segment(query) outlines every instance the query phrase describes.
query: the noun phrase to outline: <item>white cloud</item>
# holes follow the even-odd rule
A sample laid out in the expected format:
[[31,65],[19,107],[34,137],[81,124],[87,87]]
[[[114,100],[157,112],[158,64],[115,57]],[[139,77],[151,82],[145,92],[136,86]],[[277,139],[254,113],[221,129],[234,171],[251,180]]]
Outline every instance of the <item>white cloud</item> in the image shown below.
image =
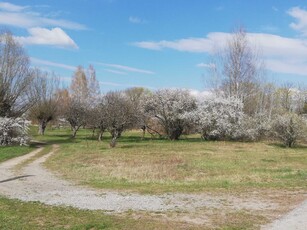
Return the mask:
[[130,16],[129,18],[129,22],[133,23],[134,24],[140,24],[145,23],[145,21],[138,17]]
[[8,2],[0,2],[0,9],[2,10],[14,12],[19,12],[29,7],[27,6],[21,6],[12,4]]
[[35,27],[37,28],[32,28],[28,29],[30,36],[26,37],[16,37],[17,41],[18,41],[22,44],[27,45],[49,45],[66,48],[71,48],[78,49],[78,47],[74,41],[60,28],[54,28],[50,30],[45,28]]
[[50,18],[50,17],[42,15],[39,12],[29,11],[26,10],[31,8],[28,6],[24,6],[9,4],[11,3],[2,2],[0,5],[0,25],[12,26],[24,28],[39,27],[51,26],[52,27],[61,27],[67,29],[79,30],[83,30],[87,29],[85,25],[66,20]]
[[56,67],[69,70],[73,70],[72,71],[76,70],[76,67],[74,66],[64,64],[60,63],[53,62],[49,61],[36,58],[32,57],[31,58],[30,57],[31,61],[34,65],[40,65],[47,66]]
[[109,69],[103,69],[108,72],[117,74],[121,75],[125,75],[128,73],[121,71]]
[[137,42],[133,44],[137,46],[143,48],[155,50],[160,50],[164,48],[174,49],[174,50],[190,52],[210,52],[213,44],[211,43],[212,41],[206,38],[186,38],[188,39],[183,39],[172,41],[167,41],[165,40],[157,42]]
[[116,87],[125,88],[130,87],[128,88],[132,87],[130,88],[135,87],[140,87],[150,89],[155,90],[156,88],[148,86],[142,85],[126,84],[122,84],[113,82],[109,82],[99,81],[100,86],[101,85],[104,85]]
[[300,32],[305,36],[307,36],[307,11],[302,9],[299,7],[292,7],[287,13],[291,16],[296,19],[297,22],[296,23],[292,23],[291,22],[290,27]]
[[[295,74],[307,75],[304,65],[307,65],[307,39],[297,38],[289,38],[271,34],[261,33],[248,33],[247,36],[251,43],[256,45],[262,52],[263,56],[267,61],[266,65],[268,69],[277,72]],[[212,54],[217,48],[221,48],[227,44],[227,42],[231,35],[230,33],[209,33],[205,38],[189,38],[170,41],[162,40],[164,41],[150,42],[137,42],[133,44],[142,48],[154,50],[171,49],[182,52],[203,53],[207,53]],[[210,67],[203,63],[199,67]],[[278,69],[278,63],[283,66]]]
[[191,89],[189,91],[191,95],[195,97],[195,98],[200,100],[206,98],[207,98],[213,95],[213,93],[212,92],[208,90],[202,91]]
[[125,71],[127,72],[131,72],[147,74],[154,74],[154,72],[147,70],[140,69],[127,66],[115,64],[103,63],[97,62],[96,64],[104,66],[113,68],[119,70]]
[[205,68],[215,68],[216,67],[214,63],[200,63],[196,65],[198,66],[196,67]]

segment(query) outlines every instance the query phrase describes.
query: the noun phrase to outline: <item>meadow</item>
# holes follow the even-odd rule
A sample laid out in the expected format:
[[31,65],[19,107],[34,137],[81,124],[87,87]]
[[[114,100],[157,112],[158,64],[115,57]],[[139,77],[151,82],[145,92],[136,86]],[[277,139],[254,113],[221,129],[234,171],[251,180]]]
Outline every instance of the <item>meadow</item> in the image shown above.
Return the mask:
[[70,130],[56,130],[46,133],[45,137],[39,139],[55,143],[60,143],[60,147],[57,153],[48,160],[46,166],[51,169],[61,174],[66,178],[91,187],[98,188],[134,191],[144,193],[187,192],[199,192],[229,189],[235,190],[258,189],[264,188],[269,189],[306,189],[307,167],[306,146],[300,145],[295,148],[286,148],[281,145],[271,142],[252,142],[248,143],[240,142],[210,142],[201,140],[199,136],[195,135],[185,136],[179,141],[171,141],[163,139],[153,139],[147,135],[143,141],[141,137],[141,131],[131,131],[124,134],[120,139],[116,148],[109,148],[109,136],[105,136],[103,142],[98,142],[92,138],[90,130],[82,130],[75,140],[70,139]]
[[[49,152],[53,143],[58,145],[57,151],[45,163],[46,167],[67,179],[81,185],[97,189],[101,189],[152,194],[191,193],[206,193],[213,197],[224,197],[231,195],[241,198],[252,196],[261,201],[268,200],[279,205],[277,209],[258,211],[246,209],[236,211],[232,209],[224,208],[203,209],[190,213],[183,213],[175,211],[153,213],[130,211],[119,214],[108,214],[102,211],[80,210],[68,207],[55,207],[42,204],[38,202],[23,202],[0,197],[0,229],[136,229],[258,229],[260,225],[268,222],[273,218],[286,212],[294,205],[302,201],[303,195],[306,190],[307,168],[306,145],[301,144],[294,148],[286,148],[276,142],[226,142],[204,141],[197,135],[184,136],[178,141],[172,141],[146,136],[142,140],[140,131],[135,130],[127,132],[120,138],[115,148],[109,148],[110,136],[106,133],[102,142],[98,142],[92,135],[91,130],[81,129],[75,139],[71,139],[71,131],[67,129],[48,129],[44,136],[38,136],[36,127],[31,127],[31,134],[36,141],[28,147],[0,147],[0,161],[28,153],[40,144],[46,148],[23,164],[27,164],[35,159]],[[194,224],[195,220],[207,220],[206,224]],[[22,169],[23,165],[18,165],[17,169]]]

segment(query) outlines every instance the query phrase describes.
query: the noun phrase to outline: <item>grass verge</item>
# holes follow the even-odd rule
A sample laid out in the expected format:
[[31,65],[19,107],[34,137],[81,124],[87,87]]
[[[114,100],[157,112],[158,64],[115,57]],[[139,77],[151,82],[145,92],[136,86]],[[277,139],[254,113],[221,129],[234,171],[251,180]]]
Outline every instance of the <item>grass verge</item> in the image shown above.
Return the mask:
[[9,160],[9,159],[24,155],[34,150],[34,147],[32,146],[8,146],[4,147],[0,147],[0,163],[4,161]]

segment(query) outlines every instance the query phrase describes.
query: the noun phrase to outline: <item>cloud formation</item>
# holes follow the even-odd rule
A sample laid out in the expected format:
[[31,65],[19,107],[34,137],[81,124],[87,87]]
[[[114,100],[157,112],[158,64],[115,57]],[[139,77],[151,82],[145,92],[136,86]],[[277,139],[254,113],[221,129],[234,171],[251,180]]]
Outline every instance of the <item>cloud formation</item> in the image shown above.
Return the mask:
[[65,48],[69,48],[78,49],[78,47],[74,41],[60,28],[47,29],[45,28],[35,27],[37,28],[32,28],[28,29],[29,35],[31,36],[26,37],[20,36],[22,37],[15,37],[17,41],[24,45],[48,45],[60,47]]
[[87,29],[85,25],[66,20],[50,18],[51,17],[44,16],[37,12],[31,11],[26,10],[31,8],[28,6],[13,5],[15,4],[4,2],[3,1],[0,5],[0,25],[12,26],[24,28],[39,27],[60,27],[66,29],[79,30],[83,30]]
[[49,61],[36,58],[32,57],[30,58],[31,60],[31,64],[32,62],[35,66],[36,65],[48,66],[61,68],[63,69],[75,71],[77,67],[73,66],[60,63],[53,62]]
[[[276,72],[295,74],[307,75],[307,72],[304,66],[307,66],[307,40],[300,38],[289,38],[271,34],[259,33],[247,33],[247,37],[251,44],[255,44],[262,52],[267,64],[267,68]],[[213,54],[215,50],[224,47],[231,36],[230,33],[213,32],[215,33],[209,33],[205,38],[188,38],[171,41],[164,40],[155,42],[151,41],[150,42],[144,41],[134,43],[132,44],[138,47],[153,50],[171,49],[182,52],[203,53]],[[207,64],[200,64],[203,65],[197,67],[208,67]]]
[[200,63],[196,65],[198,66],[196,67],[204,68],[208,68],[212,69],[216,67],[217,66],[213,63]]
[[0,9],[3,10],[13,12],[19,12],[29,7],[27,6],[21,6],[12,4],[8,2],[0,2]]
[[291,16],[296,19],[296,22],[291,23],[290,26],[291,28],[298,31],[302,33],[303,36],[307,36],[307,10],[304,10],[299,7],[294,7],[290,9],[287,13]]
[[[114,68],[115,70],[116,71],[121,70],[121,73],[130,72],[146,74],[154,74],[154,72],[147,70],[135,68],[127,66],[116,64],[112,64],[106,63],[96,62],[96,64],[108,67]],[[113,69],[113,73],[115,73],[114,71]],[[109,68],[108,70],[110,70]]]

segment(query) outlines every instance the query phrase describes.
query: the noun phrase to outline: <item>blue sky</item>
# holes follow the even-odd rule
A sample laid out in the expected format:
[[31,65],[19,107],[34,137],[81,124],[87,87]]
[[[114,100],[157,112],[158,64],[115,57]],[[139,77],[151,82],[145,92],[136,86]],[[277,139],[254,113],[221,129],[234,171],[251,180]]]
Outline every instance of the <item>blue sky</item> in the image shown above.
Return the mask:
[[23,44],[31,60],[32,66],[36,66],[46,70],[53,71],[62,77],[64,84],[68,84],[76,66],[81,65],[86,68],[90,63],[95,67],[102,91],[117,90],[135,86],[141,86],[153,89],[178,87],[202,91],[206,89],[205,85],[207,68],[210,64],[210,57],[215,47],[221,45],[227,38],[232,30],[239,25],[245,25],[250,41],[258,46],[266,63],[268,80],[279,83],[288,81],[307,84],[307,1],[293,0],[289,1],[275,0],[222,0],[218,1],[208,0],[48,0],[11,1],[0,1],[0,27],[10,29],[18,41]]

